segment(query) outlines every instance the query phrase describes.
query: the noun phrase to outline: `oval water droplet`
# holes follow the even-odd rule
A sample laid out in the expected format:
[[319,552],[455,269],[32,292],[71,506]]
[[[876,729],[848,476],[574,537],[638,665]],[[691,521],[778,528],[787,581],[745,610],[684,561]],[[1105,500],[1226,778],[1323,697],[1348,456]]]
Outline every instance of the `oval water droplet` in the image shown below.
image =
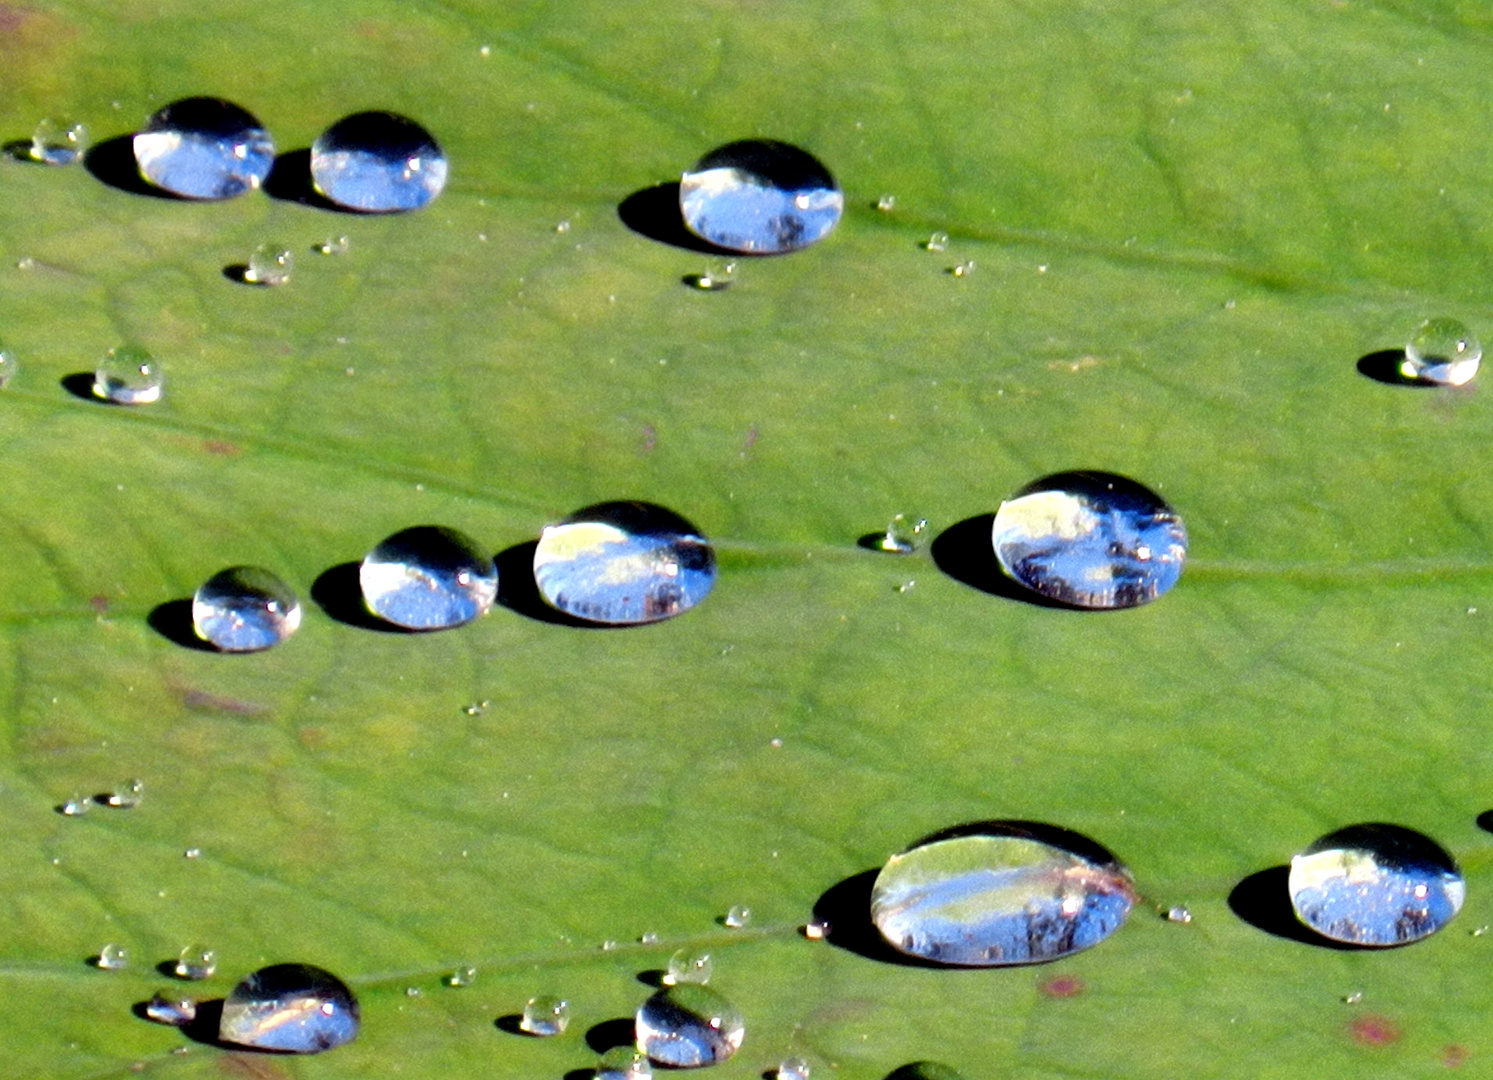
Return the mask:
[[243,280],[249,283],[272,287],[286,284],[290,279],[294,261],[291,249],[280,243],[260,244],[251,256],[243,275]]
[[158,990],[146,1004],[145,1009],[147,1018],[157,1023],[169,1026],[182,1027],[192,1023],[196,1019],[197,1005],[194,1000]]
[[172,971],[178,978],[191,981],[205,980],[213,975],[217,968],[217,955],[215,951],[198,945],[190,945],[182,949]]
[[106,806],[117,809],[136,809],[143,801],[143,784],[141,780],[132,778],[119,784],[111,791],[99,798]]
[[148,404],[158,401],[162,395],[163,383],[162,377],[151,355],[143,348],[133,345],[124,345],[109,350],[96,368],[92,391],[96,397],[115,404],[126,405]]
[[1103,847],[1069,830],[1026,822],[987,822],[956,827],[930,836],[890,859],[875,881],[871,899],[871,918],[890,946],[906,954],[939,964],[963,966],[998,966],[1046,962],[1095,945],[1120,928],[1136,898],[1130,873]]
[[126,948],[110,943],[103,946],[98,955],[94,959],[94,965],[101,970],[112,971],[122,970],[129,966],[129,955]]
[[743,905],[732,905],[722,920],[722,924],[728,928],[739,929],[748,926],[752,919],[752,912],[750,908]]
[[474,966],[466,965],[457,968],[447,975],[444,981],[447,986],[455,988],[461,988],[471,986],[476,980],[479,970]]
[[776,254],[797,250],[821,239],[836,227],[843,210],[843,194],[826,168],[810,154],[786,143],[764,140],[735,141],[710,152],[681,177],[680,200],[684,222],[692,232],[720,248],[752,254]]
[[1187,536],[1182,521],[1160,496],[1129,479],[1102,472],[1069,472],[1035,481],[999,507],[991,533],[996,556],[1005,572],[1018,583],[1047,598],[1069,606],[1090,609],[1120,609],[1148,603],[1171,589],[1180,577],[1187,550]]
[[360,583],[366,606],[374,614],[395,625],[414,630],[433,630],[460,626],[488,612],[497,594],[497,571],[491,557],[483,553],[474,540],[455,530],[437,526],[418,526],[398,532],[381,542],[363,560],[360,569]]
[[159,110],[133,139],[133,150],[141,175],[154,186],[181,197],[198,200],[220,200],[238,196],[261,185],[274,163],[274,146],[267,132],[252,114],[224,100],[207,96],[179,100]]
[[655,1063],[676,1068],[689,1068],[713,1065],[727,1060],[740,1048],[746,1032],[741,1013],[714,989],[696,984],[684,984],[663,989],[648,998],[638,1010],[635,1027],[637,1046]]
[[1390,824],[1359,824],[1340,829],[1317,840],[1292,860],[1287,887],[1298,918],[1309,928],[1332,940],[1366,946],[1394,946],[1419,940],[1441,929],[1461,908],[1465,895],[1465,882],[1455,861],[1438,843],[1413,830]]
[[360,1007],[347,986],[325,970],[308,965],[293,963],[263,967],[240,982],[224,1002],[218,1035],[222,1042],[259,1049],[308,1054],[321,1052],[347,1043],[357,1036],[360,1023]]
[[429,132],[412,120],[391,112],[371,111],[352,115],[335,123],[317,138],[312,146],[310,167],[315,189],[332,202],[345,208],[370,213],[406,211],[422,207],[439,195],[447,180],[448,164],[443,151]]
[[1481,344],[1466,326],[1457,320],[1446,318],[1431,318],[1422,323],[1405,347],[1405,358],[1401,366],[1401,374],[1407,379],[1441,385],[1461,386],[1470,381],[1479,369],[1482,352]]
[[541,594],[550,605],[572,617],[601,624],[624,625],[656,622],[690,610],[704,599],[715,582],[716,564],[713,550],[692,524],[663,507],[641,502],[611,502],[586,508],[542,532],[534,554],[534,578]]
[[710,953],[688,949],[679,949],[670,958],[662,980],[665,985],[696,984],[705,984],[709,982],[713,971],[713,963]]
[[267,649],[287,639],[300,625],[302,612],[299,600],[289,586],[269,571],[257,567],[241,566],[220,571],[197,589],[192,602],[193,626],[198,637],[224,652],[247,652]]
[[647,1056],[633,1046],[617,1046],[606,1051],[601,1057],[594,1074],[595,1080],[650,1080],[653,1074],[652,1066]]
[[522,1013],[519,1025],[520,1029],[527,1034],[540,1037],[549,1037],[561,1034],[567,1029],[570,1019],[570,1006],[566,1000],[551,996],[541,996],[529,999]]
[[30,157],[34,160],[46,164],[59,166],[72,164],[81,159],[88,147],[88,132],[84,124],[67,119],[57,119],[43,118],[37,125],[34,131],[30,149]]

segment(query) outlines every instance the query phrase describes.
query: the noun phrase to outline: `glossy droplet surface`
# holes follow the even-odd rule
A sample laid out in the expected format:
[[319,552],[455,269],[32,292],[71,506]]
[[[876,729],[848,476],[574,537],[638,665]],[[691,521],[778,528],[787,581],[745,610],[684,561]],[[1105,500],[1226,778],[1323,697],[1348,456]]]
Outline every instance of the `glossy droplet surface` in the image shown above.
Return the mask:
[[215,973],[217,966],[217,955],[215,951],[198,945],[189,945],[181,950],[172,972],[179,978],[191,981],[199,981],[209,978]]
[[693,984],[686,984],[666,988],[648,998],[639,1009],[636,1018],[636,1041],[639,1048],[655,1063],[678,1068],[691,1068],[717,1064],[730,1058],[741,1046],[745,1033],[745,1023],[741,1013],[721,995],[709,987]]
[[289,283],[294,263],[292,250],[280,243],[261,244],[251,256],[244,272],[244,280],[248,283],[274,287]]
[[650,1080],[653,1074],[652,1065],[647,1056],[632,1046],[618,1046],[610,1049],[602,1055],[594,1074],[596,1080]]
[[81,159],[88,147],[88,133],[85,125],[66,119],[55,120],[46,118],[39,121],[34,131],[29,154],[33,160],[50,165],[69,165]]
[[99,798],[106,806],[117,809],[136,809],[143,801],[143,792],[144,786],[141,780],[132,778],[119,784],[111,791]]
[[193,1022],[196,1018],[197,1006],[194,1000],[157,991],[146,1004],[145,1011],[148,1018],[154,1022],[169,1026],[181,1027]]
[[398,626],[418,630],[442,629],[466,624],[489,610],[497,594],[497,571],[492,559],[471,539],[458,531],[438,526],[418,526],[395,533],[375,547],[361,562],[360,583],[366,607],[374,614]]
[[455,988],[461,988],[471,986],[476,980],[479,970],[474,966],[467,965],[457,968],[448,974],[444,980],[446,985]]
[[811,1073],[811,1067],[808,1061],[801,1057],[790,1057],[782,1060],[776,1071],[776,1080],[809,1080]]
[[360,1025],[360,1009],[350,990],[339,979],[318,967],[294,963],[275,965],[258,970],[239,983],[224,1002],[218,1036],[224,1042],[260,1049],[299,1053],[316,1053],[336,1047],[355,1039]]
[[998,966],[1049,961],[1097,944],[1121,926],[1135,900],[1131,875],[1107,850],[1077,834],[1054,827],[1021,822],[991,822],[957,827],[929,837],[890,859],[875,881],[871,899],[871,918],[889,945],[906,954],[940,964],[966,966]]
[[1002,503],[994,519],[992,537],[996,557],[1007,574],[1021,585],[1049,599],[1075,607],[1094,609],[1130,608],[1152,601],[1172,588],[1180,577],[1187,550],[1187,536],[1182,521],[1159,496],[1133,481],[1107,473],[1077,472],[1054,475],[1032,483],[1015,497]]
[[1432,839],[1412,830],[1390,824],[1359,824],[1323,836],[1292,859],[1288,883],[1292,904],[1300,921],[1318,933],[1335,941],[1367,946],[1393,946],[1419,940],[1441,929],[1462,908],[1466,887],[1460,870],[1451,856]]
[[196,590],[192,604],[193,626],[198,637],[224,652],[247,652],[267,649],[287,639],[300,625],[302,610],[295,593],[277,576],[262,568],[242,566],[227,569],[215,574]]
[[111,943],[103,946],[99,954],[94,961],[96,967],[102,970],[111,971],[122,970],[129,966],[129,952],[123,947]]
[[332,202],[346,208],[371,213],[406,211],[422,207],[439,195],[447,180],[448,162],[432,135],[416,122],[393,113],[374,111],[351,115],[336,123],[316,139],[311,148],[311,173],[316,190]]
[[133,138],[133,150],[141,175],[154,186],[181,197],[200,200],[219,200],[235,197],[260,186],[271,169],[275,154],[272,140],[255,117],[243,109],[219,98],[199,97],[174,102],[153,115],[143,130]]
[[92,390],[96,397],[115,404],[134,405],[153,403],[161,398],[163,386],[162,377],[151,355],[140,346],[126,345],[110,349],[96,369]]
[[86,814],[92,805],[92,799],[80,794],[74,794],[56,807],[57,812],[63,816],[76,817]]
[[672,512],[648,503],[616,502],[584,508],[560,524],[544,528],[534,554],[534,577],[542,597],[558,610],[581,620],[610,625],[643,624],[662,620],[692,609],[709,594],[717,573],[713,550],[692,524]]
[[1407,344],[1400,374],[1409,379],[1441,385],[1461,386],[1470,381],[1479,369],[1482,351],[1480,342],[1465,325],[1455,319],[1431,318],[1422,323]]
[[685,277],[686,282],[701,291],[721,291],[729,288],[734,280],[737,267],[734,261],[717,260],[710,263],[702,273]]
[[752,254],[775,254],[797,250],[821,239],[834,229],[843,211],[843,194],[826,168],[807,152],[782,142],[745,139],[711,151],[682,176],[680,191],[681,209],[685,223],[692,232],[720,248]]
[[552,996],[539,996],[531,999],[527,1002],[522,1014],[519,1025],[521,1030],[528,1034],[541,1037],[547,1037],[562,1034],[570,1023],[570,1007],[568,1001]]
[[710,953],[688,949],[680,949],[671,956],[662,980],[665,985],[674,985],[694,983],[703,985],[709,982],[713,971],[713,963]]
[[919,544],[923,540],[928,529],[928,519],[912,514],[897,514],[889,523],[879,544],[880,550],[892,553],[909,554],[916,550]]
[[752,917],[751,909],[743,905],[733,905],[722,919],[722,924],[728,928],[737,929],[743,928],[750,924]]

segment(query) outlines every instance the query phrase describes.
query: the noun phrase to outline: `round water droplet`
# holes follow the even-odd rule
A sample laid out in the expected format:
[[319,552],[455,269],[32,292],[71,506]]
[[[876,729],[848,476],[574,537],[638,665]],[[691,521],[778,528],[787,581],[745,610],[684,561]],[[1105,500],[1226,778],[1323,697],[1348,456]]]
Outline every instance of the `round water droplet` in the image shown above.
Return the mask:
[[5,388],[15,377],[19,369],[19,365],[14,353],[0,346],[0,389]]
[[568,1026],[570,1018],[570,1007],[568,1001],[552,996],[541,996],[530,999],[526,1004],[519,1025],[521,1030],[533,1036],[546,1037],[562,1034]]
[[677,1068],[691,1068],[711,1065],[726,1061],[741,1047],[745,1033],[744,1018],[722,995],[708,987],[692,983],[665,988],[649,997],[640,1008],[636,1017],[636,1044],[654,1063]]
[[115,404],[128,405],[148,404],[158,401],[162,395],[163,381],[157,366],[148,352],[139,346],[123,345],[109,350],[96,369],[92,391],[96,397]]
[[1047,598],[1070,606],[1091,609],[1129,608],[1149,602],[1171,589],[1180,577],[1188,544],[1183,522],[1160,497],[1135,482],[1109,473],[1074,472],[1052,475],[1029,485],[1015,497],[1002,503],[993,522],[993,546],[1001,566],[1016,582]]
[[291,250],[282,244],[273,243],[259,245],[251,256],[244,274],[244,280],[249,283],[273,287],[283,285],[289,281],[293,267],[293,255]]
[[1190,909],[1182,905],[1176,905],[1169,908],[1165,913],[1165,918],[1170,922],[1186,924],[1191,922],[1193,917]]
[[145,1006],[146,1017],[159,1024],[177,1027],[186,1026],[195,1020],[198,1006],[194,1000],[158,991]]
[[787,1057],[781,1061],[776,1071],[777,1080],[809,1080],[811,1073],[811,1067],[808,1061],[803,1057]]
[[300,625],[302,610],[298,599],[289,586],[269,571],[255,567],[239,566],[220,571],[197,589],[192,601],[192,618],[196,635],[224,652],[246,652],[267,649],[287,639]]
[[143,782],[138,779],[129,779],[118,785],[110,792],[102,797],[104,804],[112,808],[121,809],[135,809],[143,802]]
[[1314,931],[1332,940],[1366,946],[1393,946],[1416,941],[1441,929],[1461,908],[1465,895],[1465,883],[1455,860],[1433,840],[1410,829],[1388,824],[1361,824],[1347,827],[1322,837],[1292,859],[1288,883],[1292,903],[1299,919]]
[[709,982],[713,971],[713,962],[710,953],[681,948],[671,956],[662,980],[665,985],[694,984],[705,984]]
[[468,965],[457,968],[445,977],[445,985],[455,988],[460,988],[472,985],[476,980],[478,972],[476,967]]
[[1441,385],[1461,386],[1470,381],[1478,371],[1482,353],[1481,344],[1466,326],[1457,320],[1445,318],[1431,318],[1422,323],[1405,347],[1405,358],[1401,366],[1401,374],[1408,379]]
[[647,1056],[632,1046],[618,1046],[610,1049],[603,1054],[594,1073],[595,1080],[651,1080],[653,1073],[652,1066]]
[[48,118],[39,121],[34,131],[29,155],[33,160],[51,165],[69,165],[81,159],[88,146],[88,133],[85,125],[66,119],[53,120]]
[[887,552],[905,554],[914,552],[928,530],[928,519],[912,514],[897,514],[888,525],[883,538],[879,544],[880,549]]
[[87,813],[92,804],[93,800],[80,794],[75,794],[56,807],[57,812],[64,816],[74,817],[81,816]]
[[350,238],[346,235],[340,235],[335,237],[331,237],[322,243],[316,246],[315,250],[324,255],[339,255],[346,254],[350,248]]
[[923,245],[926,250],[936,253],[942,253],[946,251],[951,241],[949,233],[941,231],[936,231],[930,235],[929,239]]
[[309,965],[290,963],[261,968],[238,984],[223,1004],[218,1037],[224,1042],[266,1050],[300,1053],[316,1053],[340,1046],[356,1037],[360,1023],[360,1007],[349,989],[337,978],[324,970]]
[[640,502],[613,502],[585,508],[557,525],[544,528],[534,554],[534,577],[541,594],[550,605],[575,618],[608,625],[643,624],[662,620],[692,609],[708,595],[717,574],[713,550],[691,523],[661,507]]
[[751,909],[743,905],[733,905],[722,920],[723,925],[729,928],[737,929],[746,927],[751,922],[752,916]]
[[352,115],[337,122],[315,140],[311,149],[311,173],[316,190],[332,202],[349,209],[372,213],[406,211],[422,207],[439,195],[447,180],[448,164],[441,148],[427,130],[408,118],[387,112],[373,111]]
[[1025,822],[989,822],[956,827],[928,837],[890,859],[875,881],[871,901],[871,918],[888,943],[903,953],[940,964],[966,966],[999,966],[1049,961],[1097,944],[1121,926],[1135,900],[1131,875],[1106,849],[1069,830]]
[[703,291],[721,291],[730,287],[735,277],[736,265],[735,261],[714,261],[708,265],[703,273],[686,277],[686,282]]
[[661,939],[656,932],[648,931],[642,934],[639,939],[639,943],[645,946],[650,946],[657,945]]
[[199,200],[219,200],[235,197],[260,186],[272,167],[275,152],[271,138],[252,114],[228,102],[208,96],[175,101],[152,116],[143,131],[133,137],[133,150],[141,175],[154,186],[181,197]]
[[707,154],[682,177],[680,192],[681,209],[686,226],[696,235],[723,249],[755,254],[776,254],[796,250],[820,240],[837,225],[843,210],[843,194],[826,168],[811,155],[791,145],[773,141],[746,140],[725,145]]
[[98,955],[94,960],[94,965],[101,970],[112,971],[125,969],[129,963],[129,955],[126,948],[110,943],[103,946]]
[[826,940],[832,932],[832,926],[827,920],[816,918],[806,923],[802,930],[804,937],[809,940]]
[[895,209],[896,203],[896,199],[895,195],[889,194],[883,194],[878,200],[876,204],[876,210],[883,212],[889,212]]
[[375,615],[406,629],[431,630],[455,627],[471,621],[489,610],[497,594],[497,569],[472,539],[454,530],[437,526],[417,526],[394,534],[379,544],[363,560],[360,569],[360,583],[366,606]]
[[177,977],[185,980],[198,981],[211,977],[217,969],[217,955],[215,951],[198,945],[191,945],[182,949],[172,971]]

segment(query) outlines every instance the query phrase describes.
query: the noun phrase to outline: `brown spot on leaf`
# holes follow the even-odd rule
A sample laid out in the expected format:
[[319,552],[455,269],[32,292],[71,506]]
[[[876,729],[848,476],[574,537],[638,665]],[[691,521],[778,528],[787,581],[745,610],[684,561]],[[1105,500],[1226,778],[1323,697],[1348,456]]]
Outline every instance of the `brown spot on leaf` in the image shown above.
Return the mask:
[[1349,1023],[1347,1030],[1352,1040],[1362,1046],[1377,1047],[1388,1046],[1400,1040],[1402,1033],[1398,1024],[1390,1018],[1377,1015],[1365,1015],[1356,1018]]
[[298,730],[297,735],[298,741],[304,746],[310,749],[314,749],[324,746],[328,740],[325,730],[319,727],[303,727]]
[[108,597],[102,594],[97,594],[89,598],[89,603],[91,608],[97,613],[102,615],[108,611],[109,605]]
[[1441,1061],[1447,1068],[1456,1068],[1464,1064],[1470,1055],[1466,1047],[1459,1045],[1449,1045],[1443,1048]]
[[208,439],[203,441],[202,447],[207,453],[220,456],[238,456],[243,452],[243,448],[232,441],[219,439]]
[[1055,999],[1065,999],[1075,997],[1083,993],[1087,987],[1085,983],[1080,977],[1069,975],[1058,975],[1045,980],[1039,984],[1038,989],[1044,996]]
[[184,706],[193,711],[226,713],[242,716],[257,716],[269,711],[267,706],[255,702],[212,693],[192,688],[178,688]]

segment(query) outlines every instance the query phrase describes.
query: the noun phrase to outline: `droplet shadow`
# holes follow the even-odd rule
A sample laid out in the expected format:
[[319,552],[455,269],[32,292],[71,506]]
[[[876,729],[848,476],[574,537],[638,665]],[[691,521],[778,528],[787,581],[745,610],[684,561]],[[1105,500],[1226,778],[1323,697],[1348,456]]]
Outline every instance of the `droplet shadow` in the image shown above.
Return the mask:
[[197,636],[192,618],[192,602],[189,597],[165,602],[156,606],[147,616],[147,624],[158,634],[177,645],[197,651],[215,653],[220,652],[210,644]]
[[599,1056],[616,1047],[633,1047],[637,1036],[635,1019],[630,1017],[619,1017],[597,1023],[587,1030],[585,1037],[586,1045]]
[[1235,915],[1246,923],[1273,936],[1320,948],[1339,951],[1369,951],[1371,947],[1336,941],[1319,935],[1300,922],[1291,903],[1288,883],[1290,866],[1278,865],[1254,873],[1240,881],[1229,894],[1228,905]]
[[75,372],[62,377],[59,381],[59,385],[67,392],[73,396],[93,404],[110,405],[118,404],[100,397],[93,392],[96,379],[95,372]]
[[190,201],[152,185],[140,175],[133,147],[133,133],[106,140],[95,145],[85,152],[83,159],[84,168],[101,183],[126,193],[177,202]]
[[1039,607],[1068,611],[1081,610],[1027,589],[1006,575],[995,556],[992,537],[994,513],[985,513],[956,523],[935,537],[929,549],[933,562],[944,574],[968,586],[995,596]]
[[334,203],[316,190],[311,173],[311,152],[309,148],[300,148],[279,154],[275,159],[269,173],[260,187],[265,193],[276,200],[296,203],[316,209],[351,215],[362,216],[361,211]]
[[379,618],[367,610],[364,602],[360,580],[360,562],[346,562],[332,567],[325,571],[313,582],[310,592],[311,599],[333,620],[354,627],[394,634],[413,635],[421,632],[396,625]]
[[945,966],[899,952],[886,942],[871,919],[871,893],[880,869],[869,869],[841,881],[822,894],[813,907],[814,918],[830,925],[825,941],[869,960],[906,967],[940,968]]
[[685,225],[680,206],[680,183],[675,181],[644,188],[629,195],[618,205],[617,212],[620,219],[629,229],[652,240],[683,249],[718,256],[738,257],[742,254],[719,247],[691,233]]
[[231,282],[250,287],[262,287],[263,283],[250,280],[248,276],[250,267],[244,263],[236,263],[225,266],[222,271],[222,275]]
[[6,142],[0,146],[0,153],[13,160],[28,164],[45,164],[32,155],[33,141],[29,139],[14,139]]
[[[219,1036],[224,999],[216,998],[197,1002],[194,1020],[175,1028],[189,1039],[200,1044],[226,1050],[282,1055],[285,1051],[269,1050],[225,1042]],[[136,1017],[158,1026],[172,1027],[151,1019],[148,1013],[148,1002],[143,1001],[132,1004],[131,1011]]]
[[1361,375],[1386,385],[1431,388],[1439,384],[1404,375],[1401,369],[1406,357],[1404,348],[1383,350],[1370,353],[1357,360],[1356,368]]
[[538,540],[530,540],[511,546],[494,556],[499,582],[496,603],[527,618],[542,622],[581,629],[615,629],[620,628],[583,621],[551,607],[544,599],[535,581],[533,569]]
[[667,972],[662,969],[649,969],[638,973],[635,980],[641,984],[656,989],[661,989],[666,985],[664,981]]
[[528,1038],[535,1037],[532,1033],[524,1030],[522,1026],[522,1014],[506,1014],[495,1019],[494,1026],[500,1030],[510,1034]]
[[1493,833],[1493,810],[1489,810],[1482,813],[1477,817],[1476,822],[1477,826],[1487,832]]

